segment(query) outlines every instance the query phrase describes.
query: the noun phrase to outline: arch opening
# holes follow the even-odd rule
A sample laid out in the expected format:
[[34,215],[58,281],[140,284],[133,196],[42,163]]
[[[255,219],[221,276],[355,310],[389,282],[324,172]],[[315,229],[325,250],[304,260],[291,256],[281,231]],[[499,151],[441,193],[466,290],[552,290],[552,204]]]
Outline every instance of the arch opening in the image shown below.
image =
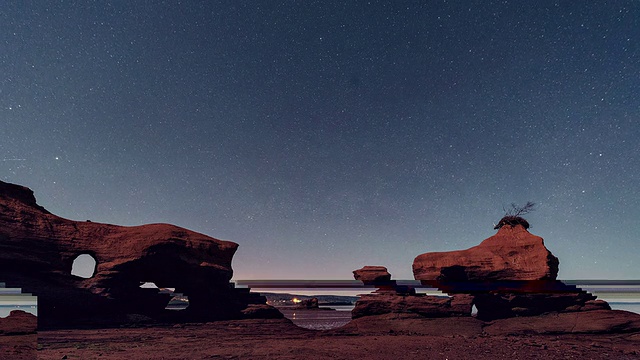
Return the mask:
[[71,270],[71,275],[87,279],[92,278],[95,274],[97,266],[97,261],[92,255],[84,253],[79,255],[74,259]]
[[186,309],[189,305],[189,300],[187,295],[180,293],[176,293],[174,288],[167,287],[159,288],[155,283],[151,282],[142,282],[139,287],[143,289],[156,289],[158,295],[168,295],[169,299],[164,309],[167,310],[178,311]]

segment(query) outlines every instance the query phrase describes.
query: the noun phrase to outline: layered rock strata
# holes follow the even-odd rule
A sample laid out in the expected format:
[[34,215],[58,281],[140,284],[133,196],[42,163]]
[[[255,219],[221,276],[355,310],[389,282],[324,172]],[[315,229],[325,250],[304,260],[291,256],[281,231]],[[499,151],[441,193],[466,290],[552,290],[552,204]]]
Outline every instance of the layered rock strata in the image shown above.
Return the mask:
[[8,316],[4,318],[0,318],[0,335],[23,335],[36,333],[37,327],[37,317],[34,315],[21,310],[12,310]]
[[395,280],[390,280],[391,276],[385,267],[379,266],[367,266],[354,271],[354,279],[362,281],[366,285],[377,286],[377,290],[370,294],[361,295],[352,312],[352,318],[354,319],[366,316],[372,316],[393,313],[401,314],[405,313],[414,314],[430,317],[470,316],[472,306],[470,297],[465,295],[455,295],[451,297],[443,296],[434,296],[423,294],[417,294],[414,288],[397,284]]
[[401,313],[416,314],[427,317],[446,317],[471,316],[471,312],[472,308],[471,299],[464,295],[455,295],[450,297],[444,296],[435,296],[423,294],[372,293],[361,295],[352,312],[352,318],[354,319],[366,316],[382,315],[392,313],[403,314]]

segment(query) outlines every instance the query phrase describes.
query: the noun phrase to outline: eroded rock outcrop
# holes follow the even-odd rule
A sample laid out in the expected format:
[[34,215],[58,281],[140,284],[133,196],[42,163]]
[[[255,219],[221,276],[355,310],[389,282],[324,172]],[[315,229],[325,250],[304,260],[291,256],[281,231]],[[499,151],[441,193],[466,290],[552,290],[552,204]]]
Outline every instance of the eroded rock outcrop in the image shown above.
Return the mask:
[[423,294],[417,294],[414,288],[398,284],[392,279],[385,266],[366,266],[360,269],[353,271],[355,279],[361,281],[366,285],[372,285],[378,288],[374,293],[361,295],[352,311],[352,318],[355,319],[367,316],[374,316],[393,313],[398,314],[417,314],[422,316],[431,317],[471,316],[471,297],[463,294],[450,297],[444,296],[434,296]]
[[34,315],[21,310],[12,310],[8,316],[4,318],[0,318],[0,335],[23,335],[36,333],[37,327],[37,317]]
[[545,246],[542,238],[531,234],[521,225],[513,226],[507,225],[501,227],[497,234],[486,239],[476,246],[465,250],[446,252],[434,252],[422,254],[416,257],[413,264],[414,278],[426,284],[440,284],[444,282],[471,282],[514,281],[555,280],[557,276],[559,261]]
[[[22,186],[0,182],[0,280],[34,294],[39,297],[39,321],[42,326],[58,326],[78,322],[126,322],[127,315],[136,314],[153,319],[170,320],[207,320],[240,318],[244,316],[242,312],[250,304],[264,304],[266,299],[245,289],[235,289],[229,282],[232,276],[231,260],[239,244],[217,239],[169,224],[155,224],[127,227],[91,222],[72,221],[55,216],[37,204],[32,191]],[[185,310],[173,311],[164,309],[171,296],[159,293],[157,289],[144,289],[139,286],[145,282],[152,282],[161,288],[170,288],[189,297],[189,305]],[[87,279],[71,275],[73,261],[81,254],[88,254],[97,261],[94,275]]]
[[364,317],[394,313],[401,314],[416,314],[431,318],[448,317],[471,316],[472,305],[471,302],[472,299],[464,295],[455,295],[450,297],[444,296],[435,296],[423,294],[404,294],[382,293],[362,294],[352,310],[352,319]]
[[[404,329],[406,321],[434,320],[450,317],[444,324],[481,324],[486,334],[620,333],[640,331],[640,315],[624,311],[611,310],[608,303],[572,285],[568,285],[556,279],[559,261],[545,246],[542,238],[530,234],[526,229],[528,223],[522,218],[506,217],[500,224],[498,233],[484,241],[479,245],[466,250],[423,254],[415,258],[413,266],[415,278],[425,285],[439,289],[450,296],[431,296],[400,291],[395,281],[380,277],[388,273],[384,267],[367,267],[354,271],[354,278],[379,288],[373,293],[361,295],[352,312],[353,321],[351,326],[359,329],[372,323],[376,329]],[[473,304],[477,309],[477,315],[469,321]]]
[[556,280],[559,261],[545,246],[542,238],[529,233],[521,222],[502,222],[497,234],[485,240],[479,245],[466,250],[422,254],[415,258],[413,265],[414,277],[426,285],[433,286],[450,295],[461,294],[469,294],[478,311],[477,318],[484,320],[489,320],[519,316],[532,316],[557,311],[568,312],[601,309],[610,309],[605,301],[594,301],[596,297],[574,286],[568,285]]
[[355,270],[353,272],[355,280],[361,281],[366,285],[371,285],[384,284],[389,283],[391,279],[391,275],[388,271],[386,267],[382,266],[364,266],[363,268]]

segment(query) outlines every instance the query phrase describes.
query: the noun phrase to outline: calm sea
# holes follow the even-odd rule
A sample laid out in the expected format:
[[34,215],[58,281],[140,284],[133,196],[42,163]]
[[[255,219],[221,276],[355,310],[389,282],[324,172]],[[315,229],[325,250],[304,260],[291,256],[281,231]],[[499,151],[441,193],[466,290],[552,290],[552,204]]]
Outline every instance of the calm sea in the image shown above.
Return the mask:
[[[351,319],[351,311],[354,305],[345,305],[343,306],[332,306],[333,310],[281,309],[279,309],[285,316],[298,326],[305,328],[316,330],[326,330],[336,328],[347,324]],[[611,308],[615,310],[624,310],[640,314],[640,302],[609,302]]]
[[624,310],[637,313],[640,314],[640,302],[609,302],[609,304],[613,310]]
[[10,313],[11,311],[16,310],[21,310],[30,313],[37,316],[37,306],[35,305],[0,305],[0,318],[2,318],[7,317]]
[[348,323],[351,319],[351,310],[355,307],[351,304],[346,306],[337,306],[330,308],[321,307],[321,309],[295,309],[279,308],[285,317],[289,319],[298,326],[305,328],[316,330],[326,330],[340,327]]

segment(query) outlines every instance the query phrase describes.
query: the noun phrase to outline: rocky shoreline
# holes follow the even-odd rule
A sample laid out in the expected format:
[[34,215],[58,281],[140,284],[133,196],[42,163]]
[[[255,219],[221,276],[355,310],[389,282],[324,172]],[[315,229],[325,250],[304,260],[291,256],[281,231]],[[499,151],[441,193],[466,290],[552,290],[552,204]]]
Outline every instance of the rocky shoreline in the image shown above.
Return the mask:
[[[18,312],[0,322],[0,356],[12,359],[50,359],[203,359],[226,358],[251,359],[319,359],[332,358],[413,359],[436,358],[461,359],[640,359],[640,314],[610,309],[609,305],[588,292],[557,280],[559,261],[546,247],[543,239],[528,232],[528,221],[509,215],[500,221],[497,233],[470,249],[417,255],[413,264],[414,278],[426,286],[437,288],[449,296],[418,294],[412,286],[398,285],[384,266],[367,266],[354,271],[354,278],[378,290],[360,297],[351,313],[351,321],[335,329],[317,331],[299,328],[276,308],[267,304],[265,297],[229,283],[233,273],[231,262],[238,244],[217,239],[169,224],[156,224],[128,227],[63,219],[52,214],[37,204],[32,191],[22,186],[0,182],[0,280],[38,296],[38,334],[34,332],[36,318]],[[83,254],[91,255],[96,261],[95,271],[86,278],[73,275],[71,269],[75,258]],[[172,287],[189,302],[186,309],[178,311],[167,309],[172,293],[141,287],[145,282],[153,282],[160,288]],[[300,311],[318,312],[318,298],[309,298],[296,304]]]

